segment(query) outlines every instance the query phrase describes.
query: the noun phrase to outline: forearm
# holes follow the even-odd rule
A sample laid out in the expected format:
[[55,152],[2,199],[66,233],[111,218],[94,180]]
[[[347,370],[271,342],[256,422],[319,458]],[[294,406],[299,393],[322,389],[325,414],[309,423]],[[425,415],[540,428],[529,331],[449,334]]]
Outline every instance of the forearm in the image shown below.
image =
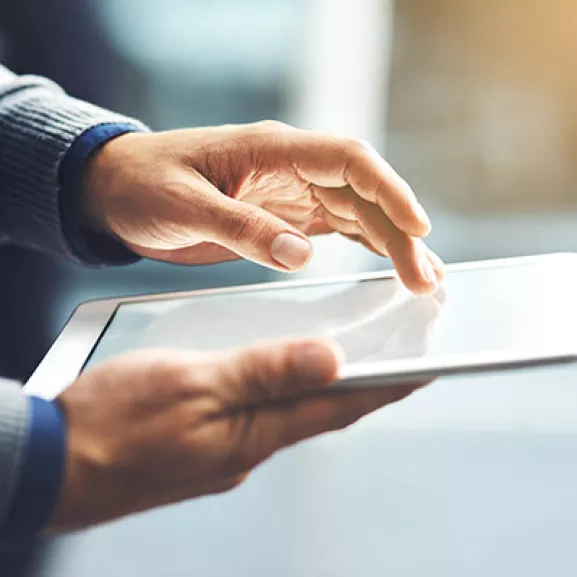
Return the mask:
[[[130,130],[147,130],[142,124],[134,120],[69,97],[56,85],[48,80],[31,76],[18,77],[0,65],[0,242],[8,242],[29,248],[72,256],[80,260],[91,260],[78,255],[71,244],[65,221],[66,211],[70,213],[76,191],[76,179],[81,166],[91,152],[109,139]],[[66,162],[67,156],[74,147],[75,152],[71,161]],[[61,170],[64,162],[67,167],[67,174],[63,176]],[[68,189],[62,207],[62,189]],[[88,133],[89,137],[78,145],[79,139]],[[109,127],[105,130],[94,131],[95,127]],[[63,178],[67,181],[63,187]]]

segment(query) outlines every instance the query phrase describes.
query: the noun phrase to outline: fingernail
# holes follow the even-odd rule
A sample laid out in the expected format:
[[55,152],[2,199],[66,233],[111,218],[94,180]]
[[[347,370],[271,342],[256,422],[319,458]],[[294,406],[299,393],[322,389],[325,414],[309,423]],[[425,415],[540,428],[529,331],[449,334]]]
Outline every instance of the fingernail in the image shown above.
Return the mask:
[[424,257],[421,262],[421,270],[423,278],[429,285],[437,286],[437,278],[435,272],[431,263],[427,257]]
[[307,240],[290,233],[282,233],[275,238],[272,244],[271,251],[272,257],[280,264],[290,269],[300,269],[306,264],[310,257],[311,253],[311,245]]

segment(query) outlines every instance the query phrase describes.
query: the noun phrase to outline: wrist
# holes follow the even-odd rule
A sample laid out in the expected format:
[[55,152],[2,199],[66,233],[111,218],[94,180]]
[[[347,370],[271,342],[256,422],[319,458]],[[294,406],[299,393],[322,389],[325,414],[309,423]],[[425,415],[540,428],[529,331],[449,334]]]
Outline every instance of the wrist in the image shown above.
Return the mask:
[[61,163],[59,173],[60,190],[59,204],[62,228],[70,246],[71,252],[86,264],[98,265],[109,264],[127,264],[137,261],[138,257],[131,252],[109,230],[101,199],[101,191],[113,186],[114,171],[106,170],[107,164],[103,163],[101,157],[117,139],[126,138],[132,133],[139,133],[143,130],[131,124],[106,124],[93,127],[78,137],[74,142]]
[[82,509],[85,502],[84,492],[85,482],[83,481],[84,459],[81,451],[78,451],[74,443],[74,436],[69,430],[69,435],[67,447],[66,464],[63,473],[62,482],[62,486],[59,497],[55,504],[51,517],[45,528],[45,534],[50,535],[76,530],[82,528],[82,523],[79,522],[79,513]]
[[86,469],[91,469],[91,460],[89,456],[92,451],[92,441],[79,434],[72,411],[65,401],[63,395],[55,400],[67,421],[68,428],[65,465],[62,472],[61,489],[45,531],[48,535],[75,530],[83,526],[78,521],[79,513],[86,501],[86,491],[88,486]]
[[83,164],[79,177],[78,196],[76,218],[81,228],[90,230],[96,233],[103,234],[116,238],[107,218],[107,200],[114,197],[115,187],[119,185],[118,181],[122,163],[120,159],[122,155],[122,150],[129,146],[128,141],[137,134],[124,132],[108,140],[96,148]]
[[91,408],[92,400],[86,405],[86,399],[75,398],[74,385],[67,390],[56,401],[67,420],[67,430],[66,461],[62,476],[60,495],[53,509],[52,515],[46,527],[46,534],[51,535],[83,529],[115,515],[107,515],[110,504],[114,499],[114,494],[108,488],[109,473],[113,467],[113,453],[109,450],[100,433],[94,434],[94,430],[86,416],[78,415],[84,410],[95,411]]

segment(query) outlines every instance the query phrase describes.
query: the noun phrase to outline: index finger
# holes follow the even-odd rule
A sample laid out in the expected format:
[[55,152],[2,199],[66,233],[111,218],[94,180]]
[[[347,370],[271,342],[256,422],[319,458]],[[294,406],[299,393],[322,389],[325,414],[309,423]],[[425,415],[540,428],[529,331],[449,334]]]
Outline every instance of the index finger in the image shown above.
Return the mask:
[[306,181],[320,186],[331,187],[342,187],[348,185],[363,199],[378,205],[397,227],[408,234],[421,237],[429,233],[431,226],[428,216],[409,185],[379,154],[371,145],[362,141],[306,131],[295,131],[291,136],[291,156],[294,167],[300,177]]

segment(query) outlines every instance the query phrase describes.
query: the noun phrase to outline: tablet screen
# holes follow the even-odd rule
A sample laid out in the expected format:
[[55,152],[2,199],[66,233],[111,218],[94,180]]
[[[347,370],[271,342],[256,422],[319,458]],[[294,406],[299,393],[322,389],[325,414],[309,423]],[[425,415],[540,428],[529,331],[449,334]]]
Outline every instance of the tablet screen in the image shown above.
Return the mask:
[[573,277],[559,275],[559,265],[552,269],[548,262],[521,262],[514,265],[450,271],[439,294],[429,297],[414,297],[401,286],[397,279],[389,278],[221,294],[205,295],[127,303],[120,305],[91,355],[88,364],[98,363],[113,355],[138,348],[153,347],[174,347],[193,350],[208,350],[245,345],[269,338],[311,335],[331,337],[344,347],[347,363],[383,361],[426,356],[438,356],[510,350],[539,353],[566,347],[568,340],[575,338],[577,289]]

